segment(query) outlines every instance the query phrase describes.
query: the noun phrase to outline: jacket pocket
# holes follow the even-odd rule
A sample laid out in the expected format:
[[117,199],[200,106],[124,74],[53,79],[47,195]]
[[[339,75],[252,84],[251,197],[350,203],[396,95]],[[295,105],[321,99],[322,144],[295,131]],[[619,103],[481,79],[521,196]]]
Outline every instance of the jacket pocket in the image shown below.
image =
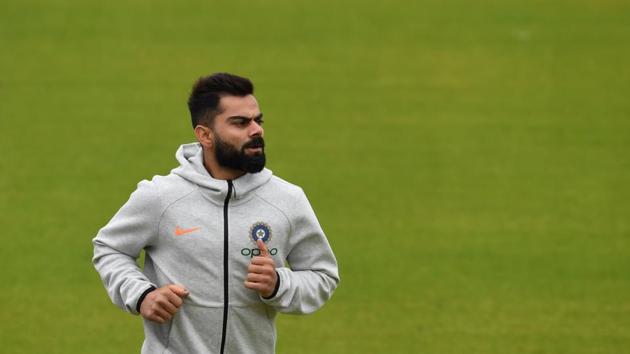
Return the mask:
[[218,353],[220,349],[220,344],[222,328],[222,320],[223,312],[222,308],[215,308],[196,306],[186,302],[173,317],[169,333],[168,340],[167,353]]
[[143,317],[145,339],[142,348],[142,353],[162,353],[167,346],[168,342],[169,332],[171,327],[172,321],[169,321],[163,324],[151,321],[144,318]]
[[274,323],[275,317],[269,310],[267,305],[260,303],[247,306],[235,306],[231,308],[228,318],[229,327],[227,344],[229,353],[249,354],[274,353],[276,336]]

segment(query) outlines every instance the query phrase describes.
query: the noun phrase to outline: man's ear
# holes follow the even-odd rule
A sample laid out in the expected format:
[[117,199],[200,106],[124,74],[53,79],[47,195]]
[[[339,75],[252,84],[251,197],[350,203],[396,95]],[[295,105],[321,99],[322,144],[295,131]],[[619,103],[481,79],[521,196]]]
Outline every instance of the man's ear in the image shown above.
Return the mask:
[[214,145],[214,139],[213,134],[210,128],[206,126],[201,125],[197,125],[194,129],[195,134],[198,142],[205,148],[207,149],[211,149]]

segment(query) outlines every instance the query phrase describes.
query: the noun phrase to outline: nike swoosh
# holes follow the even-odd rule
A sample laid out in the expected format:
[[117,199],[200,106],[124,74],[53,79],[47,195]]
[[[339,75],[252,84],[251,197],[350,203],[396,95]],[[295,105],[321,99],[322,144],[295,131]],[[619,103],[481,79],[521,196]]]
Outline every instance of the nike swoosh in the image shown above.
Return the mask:
[[196,231],[200,229],[200,227],[191,228],[185,229],[183,229],[178,226],[177,226],[175,230],[175,234],[176,236],[180,236],[186,234]]

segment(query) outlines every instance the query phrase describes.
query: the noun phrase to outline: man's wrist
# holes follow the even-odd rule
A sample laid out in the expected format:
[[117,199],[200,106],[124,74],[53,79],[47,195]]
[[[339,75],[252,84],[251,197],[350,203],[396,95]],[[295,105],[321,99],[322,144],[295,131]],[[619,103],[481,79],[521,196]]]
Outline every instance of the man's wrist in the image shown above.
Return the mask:
[[146,296],[151,292],[157,289],[156,288],[156,287],[152,285],[150,287],[142,293],[137,302],[136,309],[136,310],[139,314],[140,312],[141,305]]
[[280,285],[280,277],[278,272],[276,271],[275,270],[276,276],[276,283],[273,291],[271,295],[267,296],[263,296],[263,299],[267,300],[271,299],[277,295]]

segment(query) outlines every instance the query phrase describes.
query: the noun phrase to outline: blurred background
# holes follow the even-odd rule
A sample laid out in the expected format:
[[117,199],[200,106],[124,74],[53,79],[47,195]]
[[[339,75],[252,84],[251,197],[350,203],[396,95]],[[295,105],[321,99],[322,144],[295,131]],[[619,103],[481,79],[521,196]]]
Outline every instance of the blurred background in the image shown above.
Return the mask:
[[268,165],[274,173],[304,188],[337,255],[343,282],[325,308],[310,316],[281,315],[278,319],[278,353],[623,353],[630,348],[630,2],[610,0],[502,1],[493,0],[245,1],[64,1],[0,0],[0,238],[0,353],[138,353],[143,337],[141,321],[112,305],[91,262],[93,237],[127,199],[140,180],[166,174],[177,165],[173,155],[180,144],[194,141],[186,101],[195,78],[221,70],[252,78],[265,117]]

